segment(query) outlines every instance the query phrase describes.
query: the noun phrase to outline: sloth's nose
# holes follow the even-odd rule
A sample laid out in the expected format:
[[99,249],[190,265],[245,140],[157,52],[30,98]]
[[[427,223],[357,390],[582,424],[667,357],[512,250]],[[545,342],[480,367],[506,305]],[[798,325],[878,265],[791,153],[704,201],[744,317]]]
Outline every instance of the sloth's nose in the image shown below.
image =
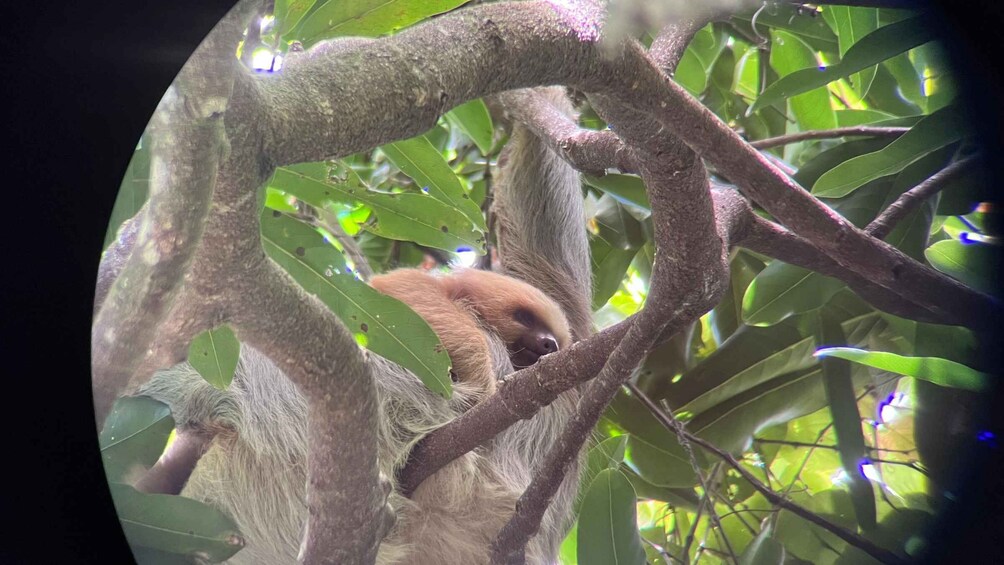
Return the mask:
[[543,335],[545,336],[539,336],[538,344],[537,344],[540,355],[545,355],[554,352],[558,350],[558,346],[555,340],[550,336]]

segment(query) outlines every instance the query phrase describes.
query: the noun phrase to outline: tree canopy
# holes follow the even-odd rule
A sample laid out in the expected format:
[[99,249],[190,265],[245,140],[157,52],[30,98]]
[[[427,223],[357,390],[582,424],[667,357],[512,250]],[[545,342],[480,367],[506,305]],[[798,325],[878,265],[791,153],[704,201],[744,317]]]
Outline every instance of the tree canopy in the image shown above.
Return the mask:
[[[95,384],[105,465],[124,529],[139,562],[221,561],[241,550],[241,534],[227,516],[194,500],[133,490],[136,470],[152,467],[171,439],[174,422],[167,407],[143,397],[108,400],[158,367],[186,358],[216,387],[230,384],[241,342],[269,343],[275,352],[351,359],[356,344],[410,369],[435,393],[450,396],[449,359],[432,330],[408,307],[367,287],[368,276],[396,268],[491,267],[495,261],[491,206],[495,164],[513,121],[524,124],[581,172],[592,265],[592,308],[597,333],[562,354],[562,362],[521,370],[507,394],[530,394],[519,382],[546,375],[542,399],[589,379],[613,396],[595,395],[598,422],[588,422],[589,444],[574,527],[561,548],[561,563],[892,563],[922,555],[966,449],[995,440],[977,417],[979,396],[997,384],[981,354],[999,309],[997,226],[978,143],[931,13],[882,7],[780,4],[678,14],[642,9],[642,3],[614,3],[607,14],[584,9],[583,23],[545,2],[463,6],[463,0],[275,1],[271,10],[243,2],[201,47],[159,107],[130,164],[110,221],[95,316]],[[295,331],[274,324],[282,309],[306,312],[270,271],[228,260],[254,248],[329,309],[297,317]],[[566,84],[581,110],[576,123],[554,116],[529,87]],[[184,273],[242,294],[245,303],[195,301],[179,281]],[[448,426],[429,437],[429,458],[438,441],[473,447],[485,439]],[[501,416],[501,399],[465,414],[504,426],[527,414]],[[706,168],[712,181],[687,186],[687,171]],[[322,392],[327,381],[307,375],[296,384]],[[346,442],[371,445],[372,437],[346,429]],[[377,485],[359,464],[360,490]],[[109,327],[127,344],[106,345]],[[253,70],[234,79],[233,62]],[[243,203],[254,190],[263,205]]]

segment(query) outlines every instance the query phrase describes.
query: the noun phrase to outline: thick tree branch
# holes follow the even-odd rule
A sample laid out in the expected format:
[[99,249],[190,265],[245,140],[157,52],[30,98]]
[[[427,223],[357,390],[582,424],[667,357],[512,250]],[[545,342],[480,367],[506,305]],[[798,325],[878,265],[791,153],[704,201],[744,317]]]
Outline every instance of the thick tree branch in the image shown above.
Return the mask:
[[[219,163],[226,144],[222,114],[226,111],[238,62],[234,56],[234,50],[255,7],[254,2],[245,2],[230,12],[199,46],[159,104],[148,127],[151,157],[150,197],[140,222],[133,249],[102,303],[92,329],[92,368],[96,422],[99,430],[115,399],[121,394],[153,341],[157,328],[173,303],[204,227]],[[170,198],[180,187],[185,187],[186,198]]]
[[966,173],[979,162],[979,157],[969,157],[952,163],[932,176],[911,189],[905,192],[864,229],[865,233],[879,239],[884,239],[902,219],[908,215],[926,200],[943,189],[949,183]]
[[[960,313],[970,327],[981,327],[1002,308],[987,296],[912,260],[891,246],[867,236],[794,183],[701,104],[658,70],[638,48],[629,45],[612,57],[598,49],[597,34],[599,15],[588,5],[574,13],[550,3],[532,1],[483,5],[444,16],[386,39],[341,41],[323,44],[290,59],[280,76],[268,77],[257,85],[270,108],[268,154],[279,164],[345,154],[418,133],[431,126],[440,112],[471,98],[506,89],[563,82],[588,93],[602,94],[657,121],[682,139],[781,222],[834,258],[839,264],[861,275],[862,265],[880,265],[873,282],[888,289],[899,289],[913,301]],[[345,121],[347,114],[360,119]]]
[[[257,270],[247,274],[245,283],[231,297],[232,322],[242,342],[257,349],[273,360],[306,397],[308,409],[308,483],[307,496],[308,518],[302,561],[306,563],[373,562],[380,543],[393,523],[393,512],[386,503],[391,485],[386,478],[380,479],[376,455],[377,405],[376,388],[363,354],[350,333],[334,314],[314,297],[308,295],[279,267],[270,261],[263,261]],[[333,368],[337,368],[337,379],[332,374]]]
[[610,356],[596,379],[589,383],[557,442],[517,503],[515,513],[499,533],[492,546],[492,563],[524,563],[527,541],[539,530],[542,517],[564,477],[566,470],[578,454],[606,406],[648,352],[671,318],[682,327],[714,305],[724,290],[728,274],[727,241],[719,237],[707,175],[701,160],[675,138],[665,135],[644,116],[597,95],[589,97],[593,106],[630,147],[649,194],[657,252],[649,294],[644,309]]
[[909,127],[854,126],[822,130],[816,130],[806,131],[769,138],[750,142],[751,146],[757,149],[766,149],[803,141],[856,136],[881,137],[897,137],[909,131]]
[[838,525],[828,521],[775,492],[746,470],[732,455],[699,437],[687,432],[684,426],[669,412],[664,410],[634,386],[632,391],[636,396],[667,430],[675,434],[683,441],[695,444],[713,453],[736,471],[772,504],[789,511],[803,519],[816,525],[832,533],[849,544],[865,552],[882,563],[899,564],[907,562],[904,558]]
[[100,261],[95,291],[95,296],[93,314],[96,318],[99,311],[114,283],[124,268],[135,245],[139,228],[146,213],[146,203],[139,210],[135,216],[125,221],[119,230],[115,239],[105,251]]
[[[964,320],[954,313],[931,309],[924,305],[916,303],[906,298],[901,294],[874,284],[868,276],[867,265],[862,276],[843,267],[815,246],[786,229],[751,213],[752,224],[747,237],[741,241],[740,245],[749,249],[797,266],[803,267],[843,281],[862,298],[877,308],[895,315],[920,321],[943,324],[958,325],[964,324]],[[878,264],[873,268],[882,268]]]

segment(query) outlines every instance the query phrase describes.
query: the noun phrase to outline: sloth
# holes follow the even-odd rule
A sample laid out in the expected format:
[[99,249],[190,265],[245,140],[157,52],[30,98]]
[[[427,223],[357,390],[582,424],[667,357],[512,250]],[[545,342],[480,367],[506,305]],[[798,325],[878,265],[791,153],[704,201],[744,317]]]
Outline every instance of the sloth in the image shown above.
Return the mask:
[[[228,389],[220,392],[207,383],[186,363],[158,373],[138,392],[169,404],[180,432],[215,434],[210,449],[204,454],[181,494],[208,503],[232,517],[246,538],[246,546],[229,561],[233,563],[296,563],[306,515],[305,503],[307,428],[305,401],[292,384],[270,360],[252,348],[243,345],[235,379]],[[380,408],[378,454],[382,474],[390,478],[405,465],[409,451],[419,439],[495,391],[498,378],[571,344],[570,329],[561,308],[537,288],[511,277],[487,271],[462,270],[440,277],[415,269],[402,269],[372,278],[372,287],[407,304],[433,328],[450,356],[455,383],[453,398],[446,400],[428,390],[412,372],[374,354],[366,353],[377,385]],[[530,480],[534,468],[557,437],[573,406],[571,398],[561,398],[531,420],[520,422],[483,447],[452,462],[419,485],[409,500],[395,491],[389,499],[397,514],[397,523],[379,548],[378,563],[487,563],[489,545],[515,509],[515,502]],[[529,563],[544,563],[553,558],[567,529],[569,508],[576,489],[575,479],[567,480],[527,552]]]
[[[394,477],[405,465],[411,450],[422,437],[452,420],[495,391],[499,379],[591,333],[590,305],[591,275],[580,184],[577,172],[526,128],[513,123],[511,137],[499,158],[499,173],[493,206],[499,255],[504,274],[466,269],[440,276],[414,270],[398,270],[372,278],[372,286],[412,307],[434,329],[451,358],[454,394],[447,400],[432,392],[410,371],[377,355],[363,351],[376,385],[379,405],[377,455],[381,473],[392,481],[389,501],[398,520],[379,547],[378,564],[488,564],[491,543],[514,512],[515,504],[572,416],[579,392],[569,389],[532,418],[517,422],[488,442],[443,467],[420,484],[409,498],[400,494]],[[180,494],[218,508],[235,520],[247,544],[228,561],[240,564],[295,564],[304,535],[308,425],[305,399],[270,359],[251,347],[243,346],[234,380],[225,392],[210,386],[187,362],[157,373],[136,392],[160,400],[170,406],[179,434],[207,434],[213,438]],[[527,564],[556,563],[559,546],[570,528],[581,465],[579,459],[572,463],[526,550]],[[559,111],[573,118],[573,109],[562,88],[536,89]]]
[[487,396],[495,391],[495,381],[486,332],[492,332],[506,345],[513,368],[520,369],[532,365],[542,356],[568,346],[572,340],[568,324],[559,306],[537,289],[519,280],[492,272],[466,269],[439,278],[417,269],[401,269],[372,278],[371,284],[374,288],[407,304],[426,320],[439,337],[450,356],[456,381],[476,383]]

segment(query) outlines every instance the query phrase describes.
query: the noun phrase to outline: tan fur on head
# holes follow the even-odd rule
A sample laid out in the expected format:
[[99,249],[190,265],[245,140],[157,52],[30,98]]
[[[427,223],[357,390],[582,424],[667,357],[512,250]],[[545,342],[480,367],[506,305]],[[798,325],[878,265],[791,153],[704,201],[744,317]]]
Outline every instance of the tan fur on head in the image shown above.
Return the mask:
[[489,326],[499,333],[505,343],[513,343],[529,329],[517,320],[515,314],[518,309],[526,310],[553,335],[562,349],[572,344],[568,323],[560,307],[540,290],[520,280],[493,272],[471,269],[463,269],[443,278],[441,283],[453,299],[467,300]]
[[496,386],[487,342],[481,330],[486,329],[494,332],[514,351],[520,349],[519,342],[523,336],[541,332],[552,335],[561,349],[571,344],[571,336],[567,322],[559,306],[539,290],[517,279],[492,272],[468,269],[439,277],[415,269],[401,269],[371,278],[371,285],[376,289],[407,304],[431,326],[450,355],[458,381],[476,384],[485,396],[493,393]]

